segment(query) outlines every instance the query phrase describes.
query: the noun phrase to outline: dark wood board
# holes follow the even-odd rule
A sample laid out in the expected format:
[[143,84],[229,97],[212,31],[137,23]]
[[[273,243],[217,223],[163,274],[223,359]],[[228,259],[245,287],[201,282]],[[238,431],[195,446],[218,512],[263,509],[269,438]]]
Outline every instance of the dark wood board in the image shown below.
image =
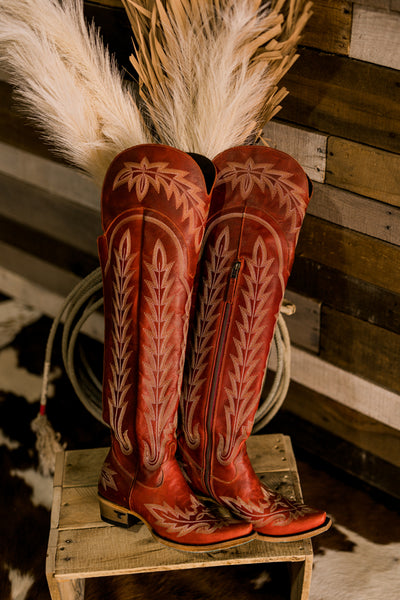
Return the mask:
[[352,277],[385,289],[396,294],[400,294],[400,247],[328,222],[310,215],[306,215],[300,235],[296,253],[300,257],[308,259],[330,268],[338,270]]
[[97,258],[97,237],[102,233],[100,217],[100,209],[96,210],[87,207],[70,201],[61,196],[57,196],[44,190],[0,173],[0,215],[5,218],[22,226],[27,226],[36,231],[89,254]]
[[329,398],[292,381],[283,406],[283,410],[288,410],[299,417],[319,427],[380,458],[400,468],[400,431],[399,431]]
[[369,63],[300,47],[300,57],[282,81],[283,85],[289,90],[289,95],[285,98],[279,118],[329,134],[359,142],[393,152],[400,152],[400,80],[398,71]]
[[286,410],[281,410],[271,423],[262,432],[269,433],[275,431],[281,431],[285,434],[290,436],[295,449],[295,455],[299,457],[301,449],[314,456],[316,460],[323,461],[356,478],[396,498],[400,498],[400,487],[399,468],[371,453],[366,451],[323,428],[318,427],[306,420],[301,418]]
[[325,306],[322,306],[321,317],[320,358],[350,372],[400,394],[400,335]]
[[329,136],[327,146],[326,183],[337,187],[346,189],[366,197],[371,198],[396,206],[400,206],[400,155],[347,140]]
[[396,333],[400,334],[400,295],[348,275],[339,270],[321,265],[316,257],[315,261],[297,255],[288,284],[288,289],[307,295],[320,301],[326,305],[354,317]]
[[331,0],[327,3],[326,0],[314,0],[312,9],[313,13],[305,29],[301,42],[305,46],[319,49],[328,52],[345,55],[349,54],[352,20],[352,2],[345,0]]

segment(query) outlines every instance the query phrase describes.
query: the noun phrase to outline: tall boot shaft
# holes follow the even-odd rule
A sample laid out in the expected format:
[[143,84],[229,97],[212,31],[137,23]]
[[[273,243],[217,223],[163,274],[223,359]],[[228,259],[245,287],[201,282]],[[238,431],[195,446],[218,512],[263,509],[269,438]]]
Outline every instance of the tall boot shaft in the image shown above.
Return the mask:
[[211,162],[165,146],[145,145],[129,149],[118,156],[110,166],[103,186],[102,207],[103,235],[99,239],[99,254],[103,273],[105,328],[103,391],[103,419],[110,425],[112,446],[102,470],[99,483],[100,505],[103,517],[116,523],[122,514],[127,525],[132,516],[137,516],[145,522],[156,537],[165,543],[189,549],[239,543],[235,540],[251,533],[251,525],[226,523],[205,508],[194,496],[183,477],[175,458],[177,414],[181,386],[193,282],[209,206],[209,196],[215,177],[215,170]]
[[[104,182],[102,200],[102,220],[105,233],[98,241],[103,277],[105,324],[105,343],[103,389],[103,419],[111,426],[114,433],[115,449],[123,463],[133,454],[154,468],[159,464],[165,449],[173,441],[174,424],[169,417],[176,414],[176,405],[179,394],[193,281],[209,203],[205,180],[201,169],[189,155],[170,148],[156,145],[144,145],[125,151],[115,159],[109,169]],[[146,433],[138,442],[134,433],[138,427]],[[155,444],[158,430],[163,438],[160,445]],[[214,178],[211,167],[211,183]]]
[[309,200],[310,190],[308,179],[298,163],[288,155],[274,149],[247,146],[228,150],[213,160],[217,170],[217,179],[212,198],[198,273],[198,291],[192,336],[189,343],[181,404],[182,426],[179,441],[184,468],[195,490],[213,498],[253,524],[256,530],[265,533],[278,514],[286,513],[280,527],[273,529],[273,536],[292,535],[297,527],[313,528],[325,520],[325,513],[301,515],[305,509],[291,506],[263,487],[251,467],[246,450],[246,442],[251,432],[263,385],[272,337],[290,270],[293,264],[296,242]]

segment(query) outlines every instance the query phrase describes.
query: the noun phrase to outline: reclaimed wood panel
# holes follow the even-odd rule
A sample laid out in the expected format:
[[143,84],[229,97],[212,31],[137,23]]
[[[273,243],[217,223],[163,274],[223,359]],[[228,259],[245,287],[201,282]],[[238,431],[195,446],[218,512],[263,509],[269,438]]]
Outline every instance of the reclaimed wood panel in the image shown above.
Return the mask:
[[306,27],[301,41],[302,45],[311,47],[338,54],[348,55],[349,51],[352,22],[352,2],[345,0],[328,0],[314,0],[312,9],[313,13]]
[[263,136],[268,145],[287,153],[297,160],[301,165],[309,177],[314,181],[323,182],[325,179],[326,159],[327,137],[317,133],[298,128],[273,120],[265,125],[263,132]]
[[308,456],[311,452],[318,460],[322,460],[327,463],[378,489],[383,491],[395,498],[400,498],[400,489],[399,468],[375,455],[314,424],[286,410],[281,410],[266,430],[267,434],[272,427],[286,431],[291,437],[296,449],[304,449]]
[[284,319],[288,329],[291,342],[308,350],[316,353],[319,351],[320,329],[320,322],[321,302],[307,296],[286,289],[285,298],[295,305],[296,309],[296,313]]
[[0,142],[0,173],[21,181],[27,184],[41,188],[58,197],[61,195],[65,200],[100,211],[100,190],[90,179],[80,172],[57,161],[44,158],[31,152],[24,151],[14,146]]
[[326,184],[314,183],[314,193],[307,210],[307,214],[315,216],[352,230],[400,246],[400,209],[372,199]]
[[357,375],[368,379],[376,384],[400,393],[400,335],[330,308],[323,305],[321,313],[320,355],[321,359]]
[[59,157],[49,149],[41,139],[38,130],[33,127],[18,111],[17,105],[12,96],[12,88],[6,81],[0,81],[0,141],[14,146],[22,150],[34,153],[49,159],[61,161]]
[[383,288],[396,294],[400,294],[400,252],[399,247],[388,243],[333,224],[308,214],[304,221],[296,251],[296,254],[300,257],[309,259],[331,268],[336,269],[350,276]]
[[70,244],[57,239],[52,236],[36,230],[25,225],[20,224],[0,214],[0,241],[13,247],[17,243],[19,249],[44,261],[48,261],[50,256],[52,264],[80,277],[85,276],[98,267],[98,259],[94,254],[82,251]]
[[349,55],[353,58],[400,70],[400,13],[378,11],[370,8],[355,5],[353,13],[353,22]]
[[62,297],[66,296],[79,281],[79,277],[66,270],[61,269],[55,265],[53,265],[29,252],[25,252],[20,248],[4,242],[0,239],[0,267],[14,273],[29,281],[33,282],[41,288]]
[[393,332],[400,334],[400,294],[396,294],[382,288],[352,277],[338,270],[319,264],[318,259],[314,261],[297,255],[288,284],[288,289],[306,294],[330,307]]
[[[395,429],[400,431],[400,395],[395,392],[337,366],[315,355],[294,346],[291,350],[291,379],[307,388],[315,391],[352,409],[370,417]],[[277,369],[272,355],[269,367],[273,370]]]
[[400,90],[397,71],[369,63],[303,48],[300,53],[300,57],[281,82],[289,91],[279,115],[280,119],[317,130],[320,133],[326,133],[366,144],[393,152],[400,152]]
[[400,206],[400,155],[364,145],[345,139],[329,136],[327,150],[326,183],[396,206]]
[[[74,248],[75,252],[79,250],[97,258],[97,238],[102,232],[100,216],[100,206],[96,209],[67,200],[63,197],[7,176],[0,173],[0,216],[12,222],[35,230],[36,234],[40,233],[50,238]],[[10,243],[19,238],[9,239]],[[5,238],[2,232],[0,238]]]
[[397,0],[355,0],[354,4],[358,4],[360,5],[378,8],[380,9],[391,10],[395,4]]
[[282,408],[321,428],[329,431],[333,434],[378,457],[400,468],[400,431],[379,422],[341,404],[325,396],[298,384],[295,382],[291,382],[286,399]]
[[121,0],[84,0],[85,4],[97,4],[103,6],[118,8],[122,9],[123,7]]

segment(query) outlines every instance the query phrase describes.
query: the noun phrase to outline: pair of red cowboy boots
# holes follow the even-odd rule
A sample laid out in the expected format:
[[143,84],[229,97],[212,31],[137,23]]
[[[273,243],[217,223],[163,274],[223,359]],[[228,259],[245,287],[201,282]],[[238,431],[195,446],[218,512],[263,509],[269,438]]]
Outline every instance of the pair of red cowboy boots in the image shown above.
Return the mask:
[[[265,487],[254,473],[246,452],[246,441],[250,434],[262,387],[271,339],[293,259],[297,237],[309,199],[309,181],[300,167],[291,157],[278,151],[256,146],[238,147],[222,153],[213,161],[161,145],[144,145],[128,149],[115,158],[106,175],[102,196],[102,218],[104,233],[99,239],[99,252],[103,275],[105,324],[103,392],[103,418],[110,427],[112,444],[99,479],[100,510],[103,520],[128,527],[139,517],[161,543],[190,551],[206,551],[235,546],[257,537],[268,540],[286,541],[310,537],[330,527],[325,513],[288,500]],[[229,509],[235,519],[219,509],[218,505]],[[215,505],[203,504],[204,497],[214,500]],[[180,463],[175,458],[179,445]],[[178,427],[179,401],[181,417]]]

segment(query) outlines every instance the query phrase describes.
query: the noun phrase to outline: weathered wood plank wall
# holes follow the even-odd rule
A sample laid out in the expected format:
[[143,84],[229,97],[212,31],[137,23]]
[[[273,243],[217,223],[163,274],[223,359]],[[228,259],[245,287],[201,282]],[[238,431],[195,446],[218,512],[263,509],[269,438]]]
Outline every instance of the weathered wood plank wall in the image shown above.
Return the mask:
[[[296,156],[315,183],[315,191],[299,242],[289,288],[321,302],[319,352],[314,357],[308,352],[294,350],[293,384],[285,406],[290,416],[288,423],[301,445],[352,471],[356,463],[360,470],[362,453],[368,453],[360,476],[390,492],[393,469],[399,467],[400,361],[400,251],[399,247],[400,151],[400,7],[398,3],[381,0],[367,0],[359,2],[317,0],[314,4],[314,13],[304,37],[300,57],[284,82],[290,92],[276,121],[265,128],[273,146],[280,147]],[[326,433],[326,447],[316,441],[315,426]],[[342,442],[350,443],[354,450],[341,452]],[[314,427],[308,428],[303,423],[312,423]],[[332,446],[337,445],[336,459]]]
[[[289,325],[293,343],[293,384],[278,423],[291,428],[293,440],[335,463],[333,448],[316,442],[325,438],[347,452],[336,452],[338,466],[354,471],[354,464],[362,465],[362,456],[368,455],[367,468],[357,474],[390,492],[390,480],[400,463],[400,45],[400,0],[314,0],[314,14],[304,35],[299,59],[283,81],[289,93],[277,118],[265,127],[264,136],[269,144],[295,156],[314,182],[314,193],[300,238],[289,288],[300,309]],[[71,171],[40,140],[35,130],[14,110],[10,86],[0,80],[0,291],[22,297],[52,315],[71,284],[96,265],[96,237],[100,231],[99,192],[82,176]],[[130,48],[129,29],[119,0],[86,1],[87,15],[96,19],[112,49],[116,48],[119,62],[127,67]]]

